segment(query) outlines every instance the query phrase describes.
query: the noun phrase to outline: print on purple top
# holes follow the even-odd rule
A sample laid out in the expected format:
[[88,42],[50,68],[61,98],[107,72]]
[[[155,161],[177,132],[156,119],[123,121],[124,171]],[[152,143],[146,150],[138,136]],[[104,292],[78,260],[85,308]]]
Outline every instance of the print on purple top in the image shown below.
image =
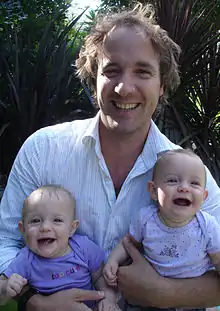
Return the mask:
[[67,269],[66,271],[56,272],[52,273],[52,279],[56,279],[61,278],[67,276],[68,276],[72,273],[74,273],[80,270],[80,266],[78,265],[76,265],[72,267]]
[[166,245],[164,247],[162,251],[161,249],[160,255],[162,256],[166,256],[179,258],[180,256],[178,252],[177,251],[177,245],[175,244],[170,245],[172,246]]

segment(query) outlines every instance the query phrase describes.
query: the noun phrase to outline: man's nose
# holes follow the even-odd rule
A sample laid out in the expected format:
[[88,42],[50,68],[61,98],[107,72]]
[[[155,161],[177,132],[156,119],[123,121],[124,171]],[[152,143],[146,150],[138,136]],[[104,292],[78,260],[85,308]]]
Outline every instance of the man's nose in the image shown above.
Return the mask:
[[122,97],[126,97],[130,95],[135,92],[136,88],[134,83],[134,79],[131,74],[125,73],[120,77],[120,78],[116,86],[115,87],[115,92],[121,96]]

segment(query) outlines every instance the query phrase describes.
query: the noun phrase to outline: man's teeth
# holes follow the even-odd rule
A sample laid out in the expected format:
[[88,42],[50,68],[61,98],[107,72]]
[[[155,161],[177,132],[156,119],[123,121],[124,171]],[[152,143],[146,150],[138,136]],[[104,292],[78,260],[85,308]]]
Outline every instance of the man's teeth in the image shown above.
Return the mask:
[[117,108],[127,110],[133,109],[137,107],[139,105],[137,104],[124,104],[114,103]]

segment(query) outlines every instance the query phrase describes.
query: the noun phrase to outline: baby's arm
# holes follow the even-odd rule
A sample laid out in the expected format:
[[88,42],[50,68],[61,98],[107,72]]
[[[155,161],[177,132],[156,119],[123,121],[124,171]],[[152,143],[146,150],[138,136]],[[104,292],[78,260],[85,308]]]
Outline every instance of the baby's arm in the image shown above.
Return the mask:
[[105,295],[105,297],[99,302],[98,307],[98,311],[118,311],[120,310],[117,304],[117,293],[115,289],[111,287],[109,287],[105,280],[103,276],[103,265],[104,267],[103,263],[100,268],[96,271],[92,273],[92,281],[97,290],[104,291]]
[[[113,286],[117,286],[117,273],[119,265],[121,264],[129,258],[129,256],[124,247],[122,240],[121,241],[116,247],[115,247],[111,253],[105,266],[103,271],[103,275],[108,285]],[[139,211],[132,221],[130,225],[129,232],[129,238],[135,247],[137,247],[141,252],[142,250],[142,243],[143,236],[142,231],[143,225],[142,221],[143,219],[142,215],[144,211],[145,214],[145,208]]]
[[16,296],[20,293],[23,288],[27,283],[27,280],[21,276],[17,274],[13,274],[7,279],[6,277],[2,276],[1,275],[0,284],[0,305],[3,305],[8,302],[7,301]]
[[110,255],[106,264],[103,270],[103,275],[108,285],[113,286],[117,286],[117,274],[118,266],[128,258],[128,255],[123,246],[122,242],[120,242],[113,250]]
[[212,263],[216,269],[219,275],[220,275],[220,225],[217,221],[212,215],[206,214],[205,213],[206,221],[206,225],[207,245],[207,252],[210,258]]
[[209,255],[210,257],[213,265],[214,265],[216,269],[220,276],[220,252],[216,252],[218,253],[210,254]]

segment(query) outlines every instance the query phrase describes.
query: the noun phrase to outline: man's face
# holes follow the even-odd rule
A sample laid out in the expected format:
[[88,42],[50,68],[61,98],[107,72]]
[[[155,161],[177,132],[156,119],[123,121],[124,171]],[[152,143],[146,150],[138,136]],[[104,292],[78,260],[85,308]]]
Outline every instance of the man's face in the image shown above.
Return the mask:
[[104,48],[99,60],[97,76],[97,101],[101,111],[101,120],[106,128],[116,132],[121,135],[131,135],[135,133],[142,134],[146,136],[148,131],[152,115],[156,108],[159,98],[163,93],[163,86],[161,86],[159,66],[159,56],[154,50],[150,39],[146,38],[143,31],[135,28],[123,27],[113,29],[108,34],[104,42]]

